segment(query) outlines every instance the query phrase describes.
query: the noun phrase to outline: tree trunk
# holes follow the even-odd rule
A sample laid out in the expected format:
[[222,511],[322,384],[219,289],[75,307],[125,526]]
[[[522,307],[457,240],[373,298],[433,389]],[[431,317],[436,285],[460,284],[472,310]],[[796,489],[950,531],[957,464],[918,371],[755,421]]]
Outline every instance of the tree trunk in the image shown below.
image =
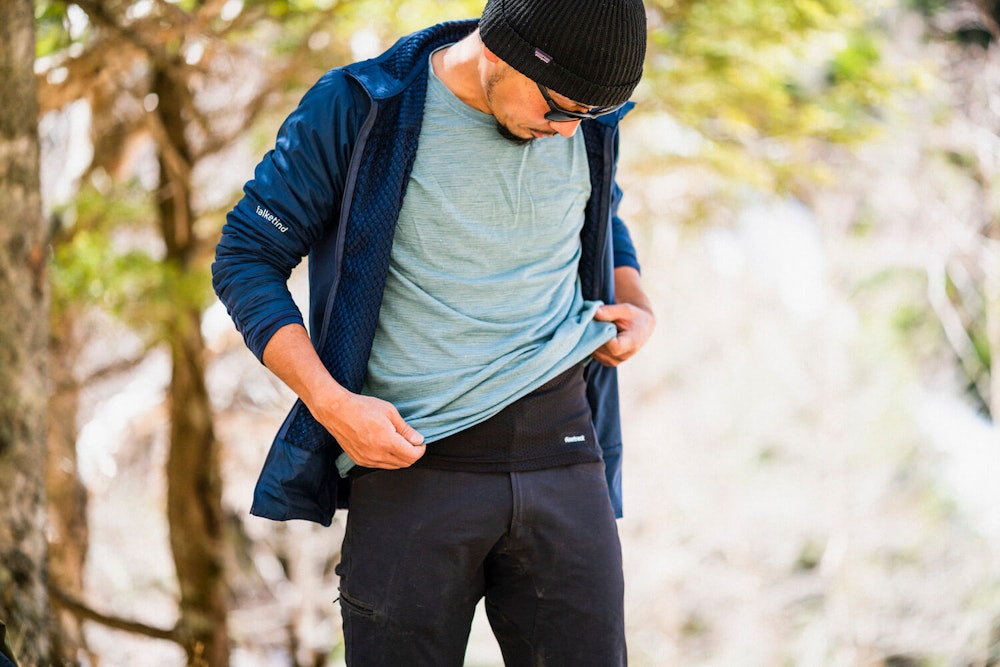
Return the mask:
[[[60,318],[60,331],[53,330],[49,346],[50,378],[53,389],[48,404],[48,454],[46,458],[46,482],[49,524],[48,547],[48,578],[51,585],[77,599],[84,599],[83,577],[89,540],[87,508],[87,491],[79,477],[76,444],[79,433],[76,425],[80,389],[74,373],[74,362],[79,351],[74,335],[76,327],[73,316],[67,313]],[[52,656],[65,666],[80,665],[87,649],[80,619],[68,610],[59,610],[53,617],[52,640]]]
[[170,388],[171,445],[167,464],[168,512],[171,545],[181,592],[181,616],[179,628],[190,643],[186,646],[191,664],[219,667],[228,664],[228,647],[226,589],[224,576],[220,465],[204,378],[204,352],[200,329],[200,312],[190,309],[177,314],[171,344],[173,371]]
[[46,355],[48,320],[45,231],[39,189],[39,145],[37,131],[37,90],[34,75],[34,10],[32,0],[3,0],[0,4],[0,134],[0,200],[4,209],[0,221],[0,429],[0,619],[7,621],[10,643],[24,666],[49,665],[49,611],[45,580],[46,545],[44,480],[46,425]]
[[153,85],[160,101],[153,122],[160,123],[160,187],[157,202],[161,229],[167,249],[166,261],[178,271],[169,273],[176,296],[167,329],[172,361],[172,375],[169,390],[171,430],[167,473],[170,540],[181,593],[181,616],[178,628],[186,640],[190,664],[222,667],[228,664],[227,595],[223,567],[223,523],[219,453],[213,426],[213,417],[205,381],[205,347],[201,332],[201,313],[191,296],[184,293],[182,279],[193,263],[196,246],[191,205],[190,153],[184,134],[184,120],[180,101],[186,99],[167,75],[157,71]]

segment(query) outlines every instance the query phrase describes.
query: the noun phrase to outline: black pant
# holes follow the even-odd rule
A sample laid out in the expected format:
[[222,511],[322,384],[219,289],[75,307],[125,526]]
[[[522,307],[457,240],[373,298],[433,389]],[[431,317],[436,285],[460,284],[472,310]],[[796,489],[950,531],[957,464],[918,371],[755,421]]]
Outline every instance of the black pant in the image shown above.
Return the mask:
[[414,468],[369,473],[354,480],[339,575],[347,664],[352,667],[445,667],[462,665],[475,606],[485,594],[487,615],[508,666],[615,667],[626,663],[623,612],[623,582],[620,544],[601,463],[597,462],[523,472],[486,473]]

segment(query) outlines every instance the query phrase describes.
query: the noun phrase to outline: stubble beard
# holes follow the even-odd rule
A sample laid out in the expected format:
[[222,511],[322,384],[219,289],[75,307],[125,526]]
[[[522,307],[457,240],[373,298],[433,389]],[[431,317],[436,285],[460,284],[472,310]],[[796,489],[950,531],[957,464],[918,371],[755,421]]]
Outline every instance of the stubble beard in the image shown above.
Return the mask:
[[512,133],[510,129],[509,129],[498,120],[496,122],[496,129],[499,135],[511,143],[517,145],[523,146],[531,143],[535,139],[532,137],[520,137]]
[[[515,134],[494,115],[496,122],[496,129],[499,135],[506,140],[515,145],[522,146],[530,144],[535,139],[532,137],[521,137]],[[491,109],[495,108],[494,101],[494,89],[496,85],[502,78],[501,73],[495,73],[486,81],[485,91],[486,97]]]

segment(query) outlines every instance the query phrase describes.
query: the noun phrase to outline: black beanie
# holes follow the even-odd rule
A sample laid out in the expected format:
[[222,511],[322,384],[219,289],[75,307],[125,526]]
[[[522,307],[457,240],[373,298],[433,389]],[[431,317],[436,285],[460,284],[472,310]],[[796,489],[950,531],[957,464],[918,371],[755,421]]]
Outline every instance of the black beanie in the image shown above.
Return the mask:
[[525,76],[575,102],[593,106],[613,106],[627,101],[641,78],[646,44],[645,11],[641,0],[488,0],[479,23],[480,35],[485,45],[495,54]]

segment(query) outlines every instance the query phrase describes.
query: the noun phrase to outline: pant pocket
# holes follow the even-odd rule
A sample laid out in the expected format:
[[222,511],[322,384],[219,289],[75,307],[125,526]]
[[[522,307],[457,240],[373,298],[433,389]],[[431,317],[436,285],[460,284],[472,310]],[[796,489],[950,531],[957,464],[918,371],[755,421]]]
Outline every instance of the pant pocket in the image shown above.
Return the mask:
[[374,618],[376,614],[375,608],[353,597],[341,590],[339,598],[342,610],[346,613],[352,613],[367,618]]

